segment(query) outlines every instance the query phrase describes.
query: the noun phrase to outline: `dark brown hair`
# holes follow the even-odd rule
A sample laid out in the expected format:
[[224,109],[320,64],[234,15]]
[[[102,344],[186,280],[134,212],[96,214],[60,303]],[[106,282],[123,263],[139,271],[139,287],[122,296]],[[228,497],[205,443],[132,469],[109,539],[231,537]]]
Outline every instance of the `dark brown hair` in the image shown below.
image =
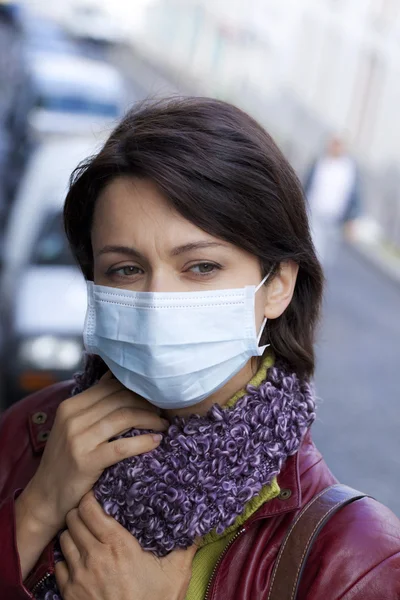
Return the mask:
[[142,104],[132,109],[115,129],[99,153],[78,167],[72,177],[64,209],[65,228],[73,252],[86,278],[93,278],[93,260],[91,242],[91,227],[96,200],[103,189],[117,176],[124,175],[150,179],[183,217],[209,233],[236,245],[258,257],[264,275],[273,267],[275,274],[281,262],[291,260],[300,266],[293,299],[284,314],[277,319],[268,321],[262,342],[270,344],[277,357],[283,360],[301,376],[312,376],[315,367],[314,338],[322,300],[323,276],[311,239],[304,196],[297,176],[268,133],[246,113],[228,103],[208,98],[186,97]]

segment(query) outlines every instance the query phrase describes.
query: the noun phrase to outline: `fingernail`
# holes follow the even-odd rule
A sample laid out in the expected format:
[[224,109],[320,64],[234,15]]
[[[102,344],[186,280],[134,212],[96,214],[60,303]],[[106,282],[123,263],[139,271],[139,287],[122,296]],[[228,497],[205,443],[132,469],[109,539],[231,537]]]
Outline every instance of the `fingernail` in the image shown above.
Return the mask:
[[163,424],[167,427],[169,427],[170,424],[168,420],[166,419],[162,419]]
[[163,436],[160,434],[155,434],[152,436],[154,441],[158,443],[159,442],[161,441]]

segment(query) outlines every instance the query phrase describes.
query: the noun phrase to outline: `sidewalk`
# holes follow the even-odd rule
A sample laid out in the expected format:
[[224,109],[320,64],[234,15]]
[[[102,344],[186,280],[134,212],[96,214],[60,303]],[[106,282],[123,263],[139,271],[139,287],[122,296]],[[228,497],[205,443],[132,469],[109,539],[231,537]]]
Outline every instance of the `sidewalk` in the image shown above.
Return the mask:
[[353,247],[365,258],[382,272],[389,277],[396,283],[400,285],[400,251],[397,251],[382,243],[368,243],[360,241],[357,242],[353,242]]

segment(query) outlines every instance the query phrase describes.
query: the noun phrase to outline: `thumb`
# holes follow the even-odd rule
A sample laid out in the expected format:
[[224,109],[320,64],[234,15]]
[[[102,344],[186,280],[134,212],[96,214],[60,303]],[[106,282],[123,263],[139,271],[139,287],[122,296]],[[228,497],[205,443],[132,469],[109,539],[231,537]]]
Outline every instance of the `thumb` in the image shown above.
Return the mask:
[[110,380],[114,378],[114,376],[110,370],[108,370],[100,379],[102,382]]
[[179,548],[173,551],[163,558],[162,557],[161,562],[165,561],[169,563],[170,566],[173,566],[179,569],[184,569],[188,567],[192,564],[194,557],[199,547],[198,543],[195,542],[194,544],[186,549],[181,549]]

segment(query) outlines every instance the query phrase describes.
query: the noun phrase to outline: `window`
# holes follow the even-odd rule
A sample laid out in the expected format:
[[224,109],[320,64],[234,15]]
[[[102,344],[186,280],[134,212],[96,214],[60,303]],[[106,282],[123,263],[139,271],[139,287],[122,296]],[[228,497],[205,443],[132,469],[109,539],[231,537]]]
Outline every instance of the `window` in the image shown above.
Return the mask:
[[49,213],[43,222],[32,253],[31,264],[36,265],[74,265],[75,262],[69,247],[67,239],[64,231],[62,213]]

